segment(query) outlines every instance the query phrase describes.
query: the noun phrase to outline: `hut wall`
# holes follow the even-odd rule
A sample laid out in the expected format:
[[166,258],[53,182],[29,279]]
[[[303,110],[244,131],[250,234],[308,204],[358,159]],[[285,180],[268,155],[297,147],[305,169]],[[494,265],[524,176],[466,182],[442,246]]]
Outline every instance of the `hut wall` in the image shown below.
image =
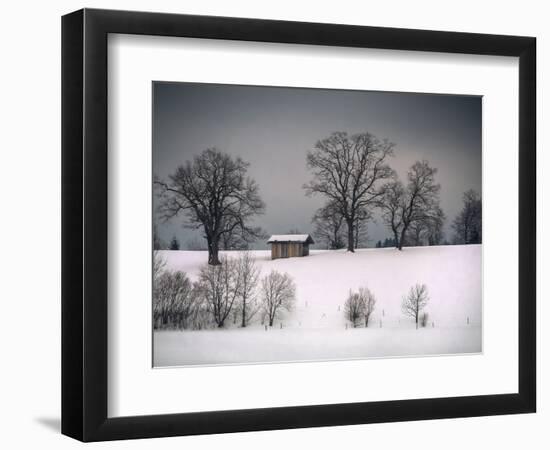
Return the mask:
[[286,244],[284,244],[288,246],[288,257],[295,257],[302,256],[302,245],[301,243],[290,242]]
[[294,257],[309,256],[309,244],[305,244],[298,242],[275,242],[271,244],[271,258],[274,259],[283,258]]

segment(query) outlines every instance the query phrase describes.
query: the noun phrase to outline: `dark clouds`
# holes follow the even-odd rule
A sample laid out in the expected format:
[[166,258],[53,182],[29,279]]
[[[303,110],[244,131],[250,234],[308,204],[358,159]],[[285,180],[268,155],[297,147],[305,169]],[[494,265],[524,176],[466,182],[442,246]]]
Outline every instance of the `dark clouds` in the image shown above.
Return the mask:
[[[389,162],[404,180],[408,166],[418,159],[426,159],[439,170],[437,179],[441,184],[441,204],[448,218],[446,230],[460,208],[462,192],[471,188],[481,193],[481,97],[445,95],[266,87],[154,82],[153,90],[153,172],[163,178],[173,172],[176,166],[209,147],[216,147],[228,153],[240,156],[251,163],[250,174],[259,184],[267,207],[266,214],[256,221],[270,233],[283,233],[294,227],[306,233],[311,231],[310,218],[323,201],[321,197],[307,198],[301,186],[310,178],[305,163],[305,153],[320,139],[335,131],[359,132],[368,131],[381,138],[387,138],[396,144],[395,157]],[[193,237],[192,232],[181,227],[180,219],[158,224],[162,239],[168,240],[175,234],[183,244]],[[369,226],[371,245],[390,234],[379,221]]]

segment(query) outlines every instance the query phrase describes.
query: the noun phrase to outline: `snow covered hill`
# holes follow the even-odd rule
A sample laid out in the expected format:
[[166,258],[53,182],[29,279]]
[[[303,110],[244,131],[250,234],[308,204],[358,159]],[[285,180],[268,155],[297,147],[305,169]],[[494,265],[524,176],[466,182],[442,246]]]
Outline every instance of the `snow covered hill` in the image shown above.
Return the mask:
[[[481,245],[406,248],[401,252],[394,249],[363,249],[351,254],[345,251],[312,251],[308,257],[271,260],[269,251],[252,251],[263,276],[273,269],[291,274],[297,286],[295,309],[291,312],[283,314],[271,329],[265,330],[258,320],[244,329],[230,323],[228,329],[192,331],[158,331],[154,333],[154,366],[247,363],[286,361],[461,353],[481,352],[481,321],[482,317],[481,280]],[[368,328],[351,328],[344,315],[344,304],[350,289],[355,290],[367,286],[376,296],[377,303]],[[415,283],[427,284],[430,299],[425,311],[429,314],[428,327],[417,330],[412,319],[403,315],[401,308],[402,298]],[[208,259],[205,251],[161,251],[169,269],[185,271],[193,280],[198,276],[199,269]],[[237,252],[224,252],[230,257]]]

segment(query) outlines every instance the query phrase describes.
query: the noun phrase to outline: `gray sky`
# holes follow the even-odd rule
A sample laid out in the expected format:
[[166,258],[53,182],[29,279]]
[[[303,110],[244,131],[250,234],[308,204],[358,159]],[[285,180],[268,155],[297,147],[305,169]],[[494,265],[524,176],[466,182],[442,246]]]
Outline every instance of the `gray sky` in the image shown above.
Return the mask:
[[[155,82],[153,86],[153,173],[163,178],[174,172],[175,168],[207,148],[215,147],[234,156],[239,156],[250,163],[249,175],[259,183],[261,195],[266,204],[266,213],[254,222],[271,234],[280,234],[296,228],[305,233],[312,233],[311,217],[324,200],[321,196],[306,198],[302,185],[312,178],[306,167],[306,152],[313,148],[316,141],[328,136],[335,131],[345,131],[351,134],[368,131],[381,139],[386,138],[395,143],[395,156],[388,161],[405,183],[407,169],[417,160],[425,159],[438,169],[437,180],[441,185],[441,205],[447,217],[446,238],[450,233],[450,223],[461,208],[462,193],[469,188],[481,192],[481,97],[467,96],[317,89]],[[164,223],[158,221],[159,236],[168,242],[174,234],[184,244],[198,235],[182,227],[183,217]],[[391,235],[375,212],[375,223],[369,223],[370,246]]]

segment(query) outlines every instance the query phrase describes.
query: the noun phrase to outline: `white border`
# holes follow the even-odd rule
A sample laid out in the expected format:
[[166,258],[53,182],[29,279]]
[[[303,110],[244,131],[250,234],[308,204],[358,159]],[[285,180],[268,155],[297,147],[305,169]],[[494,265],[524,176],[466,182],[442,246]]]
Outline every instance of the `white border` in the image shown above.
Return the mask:
[[[518,391],[517,329],[518,255],[518,58],[357,49],[142,36],[110,35],[108,44],[109,140],[109,264],[108,413],[110,417],[150,414],[416,398],[510,393]],[[484,232],[483,285],[483,355],[239,366],[157,369],[151,368],[150,272],[151,230],[151,80],[291,86],[483,95],[483,226]]]

